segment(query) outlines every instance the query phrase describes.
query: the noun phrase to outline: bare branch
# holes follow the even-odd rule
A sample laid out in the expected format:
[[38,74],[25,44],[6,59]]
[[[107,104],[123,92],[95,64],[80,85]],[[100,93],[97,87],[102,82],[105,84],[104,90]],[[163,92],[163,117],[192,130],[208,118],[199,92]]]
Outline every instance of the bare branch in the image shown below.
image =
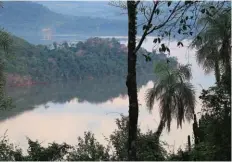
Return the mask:
[[[167,21],[168,23],[170,19],[176,11],[178,6],[179,6],[179,5],[181,1],[178,2],[178,3],[174,8],[167,19],[166,20],[166,21],[161,24],[157,26],[154,26],[152,30],[147,33],[147,35],[152,33],[153,31],[161,28],[165,25],[166,25]],[[183,6],[179,8],[179,9],[183,7],[184,5]]]
[[140,2],[139,0],[138,0],[135,5],[136,5],[136,8]]
[[151,24],[155,11],[159,3],[159,1],[157,1],[154,5],[153,9],[150,16],[149,20],[147,24],[147,27],[146,27],[144,32],[139,42],[139,43],[136,48],[134,52],[136,53],[138,51],[142,44],[144,40],[147,35],[147,33]]

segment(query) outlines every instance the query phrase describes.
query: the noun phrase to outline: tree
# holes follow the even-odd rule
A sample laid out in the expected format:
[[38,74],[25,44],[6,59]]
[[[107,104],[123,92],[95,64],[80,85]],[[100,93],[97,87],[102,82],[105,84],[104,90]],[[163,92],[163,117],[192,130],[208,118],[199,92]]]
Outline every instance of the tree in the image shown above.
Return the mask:
[[128,15],[128,72],[127,76],[126,85],[128,89],[129,105],[129,124],[128,145],[128,160],[136,160],[136,141],[137,133],[138,113],[138,104],[137,93],[136,72],[136,60],[137,58],[135,50],[136,46],[136,17],[137,13],[136,9],[137,5],[135,1],[127,1]]
[[[154,1],[152,8],[143,7],[143,2],[140,9],[144,15],[147,21],[143,27],[143,31],[142,36],[136,47],[136,36],[137,32],[136,28],[137,28],[136,24],[137,14],[137,7],[141,1],[134,2],[136,1],[127,1],[128,21],[128,71],[126,84],[128,89],[129,103],[129,120],[128,151],[128,160],[136,160],[136,148],[135,144],[136,138],[138,118],[138,101],[137,96],[136,73],[136,54],[140,48],[143,42],[147,36],[155,31],[159,31],[165,26],[170,29],[168,33],[165,28],[166,35],[169,35],[171,28],[179,19],[176,19],[176,17],[182,18],[187,9],[191,7],[194,2],[189,1],[181,3],[180,1],[174,4],[172,9],[170,2],[167,2],[168,8],[169,6],[171,12],[167,14],[167,18],[164,19],[164,21],[156,21],[154,25],[152,24],[154,15],[159,15],[161,7],[165,2]],[[169,49],[165,44],[161,44],[160,52],[170,51]],[[150,8],[150,13],[149,11],[147,16],[146,12]],[[186,24],[183,25],[185,26],[184,30],[186,30]],[[150,56],[143,55],[147,58]],[[159,20],[158,16],[156,20]],[[161,37],[164,37],[163,33]],[[158,38],[159,42],[161,38]]]
[[53,46],[56,51],[57,48],[57,42],[53,42]]
[[205,24],[207,24],[207,25],[197,36],[193,41],[191,45],[193,49],[195,46],[197,49],[196,58],[198,63],[202,66],[206,73],[208,73],[212,71],[216,72],[215,73],[216,82],[219,83],[221,79],[221,70],[227,71],[226,72],[226,74],[230,75],[230,67],[231,69],[230,60],[230,46],[228,42],[230,42],[231,32],[231,21],[230,10],[226,9],[224,9],[214,16],[210,15],[205,15],[198,20],[198,24],[201,26]]
[[[137,135],[136,146],[140,146],[138,147],[137,148],[137,160],[142,161],[162,161],[166,159],[167,153],[163,146],[164,146],[162,142],[157,140],[158,139],[154,136],[155,132],[149,131],[145,133],[142,133],[140,128],[138,128],[137,131]],[[114,160],[115,161],[124,161],[128,159],[127,154],[128,146],[127,142],[128,134],[129,120],[128,116],[121,116],[121,118],[116,120],[117,129],[111,134],[109,140],[108,140],[112,145],[115,151]]]
[[[5,84],[4,67],[4,60],[1,58],[3,58],[1,55],[0,62],[0,109],[5,109],[11,105],[11,100],[8,96],[7,98],[5,92],[4,88]],[[0,48],[2,48],[5,53],[2,54],[8,54],[10,47],[12,43],[12,41],[9,34],[7,32],[0,30]]]
[[68,156],[68,160],[71,161],[100,161],[104,160],[105,161],[110,160],[109,147],[105,147],[102,145],[95,139],[94,134],[93,134],[90,132],[84,132],[84,138],[78,137],[78,145],[75,147],[73,149]]
[[70,48],[69,47],[68,43],[69,42],[65,41],[62,43],[62,47],[66,49]]
[[154,88],[148,89],[145,100],[149,111],[153,110],[153,106],[156,99],[159,103],[160,113],[161,118],[160,123],[156,132],[157,139],[161,134],[164,127],[167,126],[168,131],[170,131],[170,127],[172,119],[173,118],[177,119],[177,127],[182,126],[182,123],[186,117],[189,122],[193,117],[195,105],[195,92],[192,85],[189,81],[191,77],[191,71],[189,65],[180,65],[182,64],[171,66],[166,63],[158,63],[155,68],[155,72],[158,76],[158,80],[154,84]]
[[[162,52],[170,54],[170,50],[166,44],[160,42],[166,37],[171,38],[171,36],[176,39],[176,37],[176,35],[183,35],[192,36],[193,34],[192,27],[195,23],[199,15],[199,11],[203,9],[206,10],[204,7],[204,3],[211,3],[214,5],[222,5],[219,3],[209,2],[187,1],[179,1],[175,2],[169,1],[166,2],[162,1],[155,1],[148,3],[137,1],[133,1],[131,2],[127,1],[127,6],[124,2],[119,2],[119,4],[111,2],[111,4],[117,7],[120,7],[128,10],[128,74],[126,83],[128,88],[129,104],[129,128],[128,145],[129,143],[128,152],[128,157],[130,161],[136,159],[136,149],[133,145],[136,138],[136,131],[138,116],[138,104],[136,86],[136,55],[147,36],[155,33],[159,36],[154,39],[154,43],[159,43],[159,52]],[[143,25],[141,37],[136,46],[136,26],[136,18],[136,14],[137,9],[144,17],[145,22],[140,25]],[[147,61],[150,61],[151,59],[149,55],[144,55]],[[179,46],[183,46],[183,42],[178,42],[177,45]],[[209,12],[207,9],[207,14]],[[181,39],[180,37],[177,39]]]

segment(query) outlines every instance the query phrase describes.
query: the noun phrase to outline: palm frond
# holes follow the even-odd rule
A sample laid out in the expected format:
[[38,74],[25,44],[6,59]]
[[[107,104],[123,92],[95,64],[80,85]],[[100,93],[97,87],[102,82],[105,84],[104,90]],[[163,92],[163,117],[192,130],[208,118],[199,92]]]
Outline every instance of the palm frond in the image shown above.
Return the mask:
[[151,89],[148,89],[145,95],[145,100],[147,108],[148,108],[149,112],[151,112],[153,108],[155,97],[155,92],[154,88],[149,88]]
[[189,81],[192,77],[191,68],[190,70],[190,65],[188,64],[184,65],[180,64],[178,69],[179,73],[183,78],[184,80],[188,80]]
[[192,75],[190,65],[184,65],[180,64],[174,67],[170,68],[168,64],[164,64],[160,63],[161,64],[157,64],[155,69],[158,74],[158,79],[155,83],[153,88],[147,90],[145,97],[146,104],[150,112],[153,108],[155,101],[159,102],[160,116],[162,121],[164,121],[166,127],[169,132],[172,119],[173,118],[177,119],[177,126],[182,126],[182,122],[184,122],[185,118],[189,121],[194,112],[195,102],[195,93],[192,85],[185,81],[191,80]]

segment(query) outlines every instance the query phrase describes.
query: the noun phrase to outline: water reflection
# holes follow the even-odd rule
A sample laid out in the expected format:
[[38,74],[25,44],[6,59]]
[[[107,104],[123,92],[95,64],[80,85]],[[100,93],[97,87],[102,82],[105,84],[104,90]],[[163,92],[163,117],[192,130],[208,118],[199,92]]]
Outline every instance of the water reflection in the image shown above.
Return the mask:
[[[40,141],[44,141],[44,145],[52,141],[61,142],[65,141],[70,144],[76,144],[78,136],[82,136],[85,131],[89,130],[93,131],[100,142],[105,143],[104,136],[108,136],[116,127],[115,122],[115,118],[119,116],[120,113],[127,115],[128,113],[128,100],[126,94],[125,80],[117,77],[111,77],[107,78],[90,80],[86,80],[81,82],[74,82],[60,83],[44,86],[39,86],[28,88],[16,88],[8,90],[10,95],[12,95],[14,101],[17,106],[15,109],[1,113],[2,121],[0,124],[0,133],[4,133],[5,130],[8,129],[8,134],[11,141],[20,145],[21,147],[26,148],[27,142],[25,137],[27,136],[33,139],[39,139]],[[140,87],[139,100],[142,105],[143,96],[142,96],[149,80],[154,79],[154,76],[142,76],[138,80],[138,86]],[[142,121],[148,115],[147,111],[144,109],[145,115],[141,113]],[[148,83],[152,87],[152,82]]]
[[[14,104],[16,107],[12,109],[7,111],[3,111],[0,115],[0,121],[11,117],[19,114],[28,110],[32,110],[37,105],[44,105],[45,109],[49,107],[46,103],[50,102],[58,104],[62,104],[68,102],[74,98],[77,98],[79,103],[87,102],[93,104],[97,104],[105,102],[108,100],[111,100],[119,96],[122,98],[127,94],[127,89],[125,83],[125,78],[114,76],[110,76],[106,78],[99,78],[87,79],[79,81],[75,80],[66,82],[61,82],[45,85],[40,85],[29,87],[8,88],[8,95],[12,97]],[[151,75],[140,75],[137,81],[139,87],[145,84],[150,80],[154,80],[156,78]]]

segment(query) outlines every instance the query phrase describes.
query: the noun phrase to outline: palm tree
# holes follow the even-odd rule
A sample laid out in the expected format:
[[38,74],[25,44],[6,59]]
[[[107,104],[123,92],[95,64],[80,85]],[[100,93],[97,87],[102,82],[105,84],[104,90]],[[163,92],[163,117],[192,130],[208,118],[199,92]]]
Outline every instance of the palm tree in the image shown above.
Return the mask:
[[173,118],[177,119],[177,127],[182,126],[182,122],[184,122],[185,118],[189,121],[193,118],[194,111],[195,105],[195,92],[192,85],[189,81],[191,77],[191,71],[189,65],[184,65],[178,64],[180,65],[171,66],[165,63],[160,63],[156,65],[155,70],[158,76],[158,80],[154,83],[154,87],[148,90],[146,94],[145,100],[149,111],[153,110],[153,106],[156,99],[159,104],[160,114],[161,118],[160,123],[156,132],[157,137],[159,138],[165,126],[167,126],[168,131],[170,131],[170,127],[172,119]]
[[193,41],[191,45],[192,48],[196,48],[197,49],[196,56],[197,61],[199,65],[201,65],[204,69],[206,73],[208,73],[214,71],[217,84],[218,83],[219,83],[221,79],[221,74],[223,71],[226,75],[230,75],[231,68],[230,61],[231,60],[230,56],[231,26],[231,17],[230,10],[222,10],[219,14],[215,14],[215,16],[208,16],[210,15],[205,16],[200,19],[199,18],[198,24],[204,26],[202,25],[206,24],[205,28],[198,35]]

